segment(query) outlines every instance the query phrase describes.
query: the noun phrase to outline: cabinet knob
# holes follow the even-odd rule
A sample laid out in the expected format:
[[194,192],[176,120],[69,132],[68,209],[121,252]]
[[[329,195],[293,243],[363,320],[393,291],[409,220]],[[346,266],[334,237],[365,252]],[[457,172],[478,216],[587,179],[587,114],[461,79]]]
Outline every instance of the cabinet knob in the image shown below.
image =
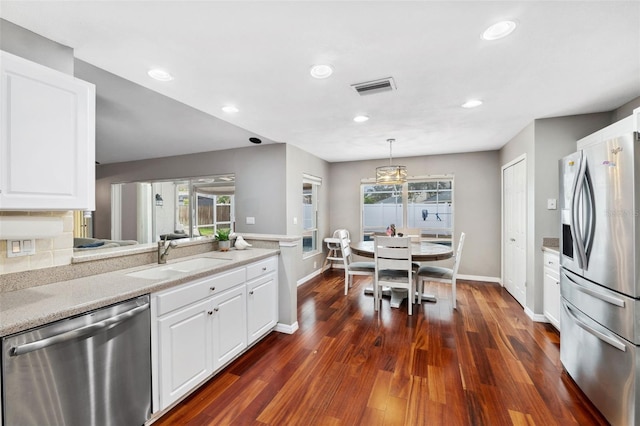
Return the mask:
[[215,286],[213,286],[211,287],[210,288],[211,291],[215,291]]
[[265,271],[267,270],[267,267],[263,267],[262,270]]
[[213,313],[213,311],[208,311],[207,313],[210,315],[214,314]]
[[252,291],[249,292],[249,295],[253,295],[254,293],[253,289]]
[[219,310],[219,308],[217,307],[213,309],[215,310],[213,311],[218,312]]

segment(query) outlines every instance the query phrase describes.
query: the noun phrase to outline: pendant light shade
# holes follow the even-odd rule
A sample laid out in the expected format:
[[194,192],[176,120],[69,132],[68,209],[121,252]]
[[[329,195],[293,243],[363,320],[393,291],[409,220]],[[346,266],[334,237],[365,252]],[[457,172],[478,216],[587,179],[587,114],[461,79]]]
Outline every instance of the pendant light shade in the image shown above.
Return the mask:
[[387,142],[389,142],[390,148],[390,158],[388,166],[381,166],[376,168],[376,184],[387,185],[393,185],[402,184],[407,181],[407,171],[405,166],[395,165],[392,164],[392,143],[395,142],[395,139],[388,139]]

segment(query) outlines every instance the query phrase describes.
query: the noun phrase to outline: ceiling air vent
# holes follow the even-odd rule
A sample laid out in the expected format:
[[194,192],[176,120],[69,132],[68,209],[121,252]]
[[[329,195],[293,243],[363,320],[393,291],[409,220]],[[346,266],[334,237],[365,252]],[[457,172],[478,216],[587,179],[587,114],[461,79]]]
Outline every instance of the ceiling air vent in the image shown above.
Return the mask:
[[387,78],[350,85],[361,95],[365,95],[394,90],[396,89],[395,83],[392,77]]

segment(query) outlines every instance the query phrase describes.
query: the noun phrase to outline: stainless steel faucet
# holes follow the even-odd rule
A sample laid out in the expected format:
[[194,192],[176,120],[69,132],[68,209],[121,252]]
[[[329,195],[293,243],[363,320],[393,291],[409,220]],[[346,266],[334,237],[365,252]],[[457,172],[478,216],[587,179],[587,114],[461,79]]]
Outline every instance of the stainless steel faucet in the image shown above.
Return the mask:
[[168,245],[167,242],[166,236],[164,240],[159,240],[158,243],[158,263],[161,264],[165,264],[167,261],[168,253],[170,249],[176,247],[177,245],[175,241],[171,241]]

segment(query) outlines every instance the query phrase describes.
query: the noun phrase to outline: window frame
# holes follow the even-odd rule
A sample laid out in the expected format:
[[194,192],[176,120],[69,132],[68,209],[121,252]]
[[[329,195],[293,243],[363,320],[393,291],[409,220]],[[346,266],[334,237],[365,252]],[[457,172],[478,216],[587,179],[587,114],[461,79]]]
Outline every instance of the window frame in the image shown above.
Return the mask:
[[[319,199],[320,189],[322,185],[322,178],[314,176],[309,174],[303,173],[302,185],[303,187],[303,200],[302,207],[303,211],[302,216],[302,257],[305,259],[312,257],[318,254],[322,251],[320,242],[319,231]],[[304,202],[305,194],[304,185],[311,185],[311,199],[312,213],[310,217],[312,223],[310,228],[305,228],[305,206],[308,205]],[[311,238],[311,243],[312,245],[310,250],[305,250],[304,242],[305,238]]]
[[[455,177],[452,173],[443,175],[434,175],[416,176],[408,177],[407,182],[400,185],[384,185],[387,186],[395,186],[401,195],[401,200],[400,204],[402,211],[399,223],[395,223],[396,229],[401,228],[411,228],[416,226],[409,226],[409,209],[410,205],[409,194],[409,183],[427,182],[450,181],[451,188],[441,190],[436,188],[437,195],[446,191],[451,194],[447,203],[450,217],[450,226],[442,228],[422,228],[422,240],[427,241],[438,242],[452,245],[455,232]],[[374,235],[380,235],[381,231],[373,231],[365,229],[365,188],[371,186],[376,186],[375,178],[361,179],[360,190],[360,240],[365,241],[369,239]],[[434,231],[432,236],[424,236],[425,229]],[[436,229],[445,229],[446,233],[439,235]]]
[[[231,233],[235,231],[235,216],[234,212],[235,202],[235,194],[217,193],[198,193],[194,187],[194,200],[196,200],[194,211],[193,227],[201,236],[200,230],[204,228],[211,228],[212,232],[208,232],[203,235],[215,235],[218,229],[223,228],[231,229]],[[200,224],[199,212],[197,199],[199,197],[212,199],[212,223],[204,223]],[[218,206],[229,206],[229,221],[224,221],[218,219]],[[229,203],[219,203],[220,197],[229,197]]]

